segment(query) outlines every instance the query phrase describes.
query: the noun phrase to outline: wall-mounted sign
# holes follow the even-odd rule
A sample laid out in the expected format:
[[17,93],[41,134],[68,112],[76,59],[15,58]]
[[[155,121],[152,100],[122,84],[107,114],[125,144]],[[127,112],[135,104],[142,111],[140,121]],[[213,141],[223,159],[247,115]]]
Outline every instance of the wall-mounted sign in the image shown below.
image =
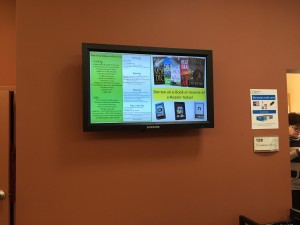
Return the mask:
[[254,152],[272,152],[279,151],[279,137],[277,136],[256,136],[258,137],[254,137]]
[[251,105],[251,113],[252,125],[252,129],[278,129],[278,107],[277,90],[275,89],[250,89]]

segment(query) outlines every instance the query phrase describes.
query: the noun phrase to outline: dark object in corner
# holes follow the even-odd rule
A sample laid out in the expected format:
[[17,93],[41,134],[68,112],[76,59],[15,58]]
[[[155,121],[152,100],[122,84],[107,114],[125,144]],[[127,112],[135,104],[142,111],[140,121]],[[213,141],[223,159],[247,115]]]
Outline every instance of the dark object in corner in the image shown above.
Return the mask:
[[290,209],[290,216],[289,220],[285,221],[280,221],[271,223],[263,224],[258,223],[251,219],[243,215],[240,215],[239,218],[239,225],[300,225],[300,211],[294,210],[295,209]]

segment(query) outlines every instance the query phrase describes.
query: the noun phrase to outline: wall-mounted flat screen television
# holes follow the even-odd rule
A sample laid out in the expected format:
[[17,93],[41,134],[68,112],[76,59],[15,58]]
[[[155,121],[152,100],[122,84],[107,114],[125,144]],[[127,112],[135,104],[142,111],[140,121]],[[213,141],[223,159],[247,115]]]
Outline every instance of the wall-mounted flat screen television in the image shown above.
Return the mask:
[[117,129],[134,129],[143,130],[169,128],[214,128],[213,82],[213,67],[212,50],[206,50],[152,47],[151,47],[82,43],[83,92],[83,131],[95,131]]

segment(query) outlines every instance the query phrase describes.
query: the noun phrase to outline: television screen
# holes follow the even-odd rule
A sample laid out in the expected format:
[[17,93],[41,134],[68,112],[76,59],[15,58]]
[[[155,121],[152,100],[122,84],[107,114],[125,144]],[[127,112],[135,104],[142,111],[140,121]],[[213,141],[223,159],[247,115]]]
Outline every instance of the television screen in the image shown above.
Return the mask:
[[96,131],[112,129],[137,129],[142,130],[166,128],[214,128],[213,83],[213,73],[212,50],[185,49],[150,47],[82,43],[83,92],[83,131]]

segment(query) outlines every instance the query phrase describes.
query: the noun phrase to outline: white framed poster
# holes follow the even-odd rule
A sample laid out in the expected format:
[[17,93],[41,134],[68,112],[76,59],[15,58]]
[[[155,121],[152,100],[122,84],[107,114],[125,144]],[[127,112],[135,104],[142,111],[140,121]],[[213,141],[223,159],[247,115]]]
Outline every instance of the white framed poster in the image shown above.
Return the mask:
[[278,107],[277,90],[275,89],[250,89],[251,107],[251,111],[252,129],[277,129],[279,128],[278,121]]

